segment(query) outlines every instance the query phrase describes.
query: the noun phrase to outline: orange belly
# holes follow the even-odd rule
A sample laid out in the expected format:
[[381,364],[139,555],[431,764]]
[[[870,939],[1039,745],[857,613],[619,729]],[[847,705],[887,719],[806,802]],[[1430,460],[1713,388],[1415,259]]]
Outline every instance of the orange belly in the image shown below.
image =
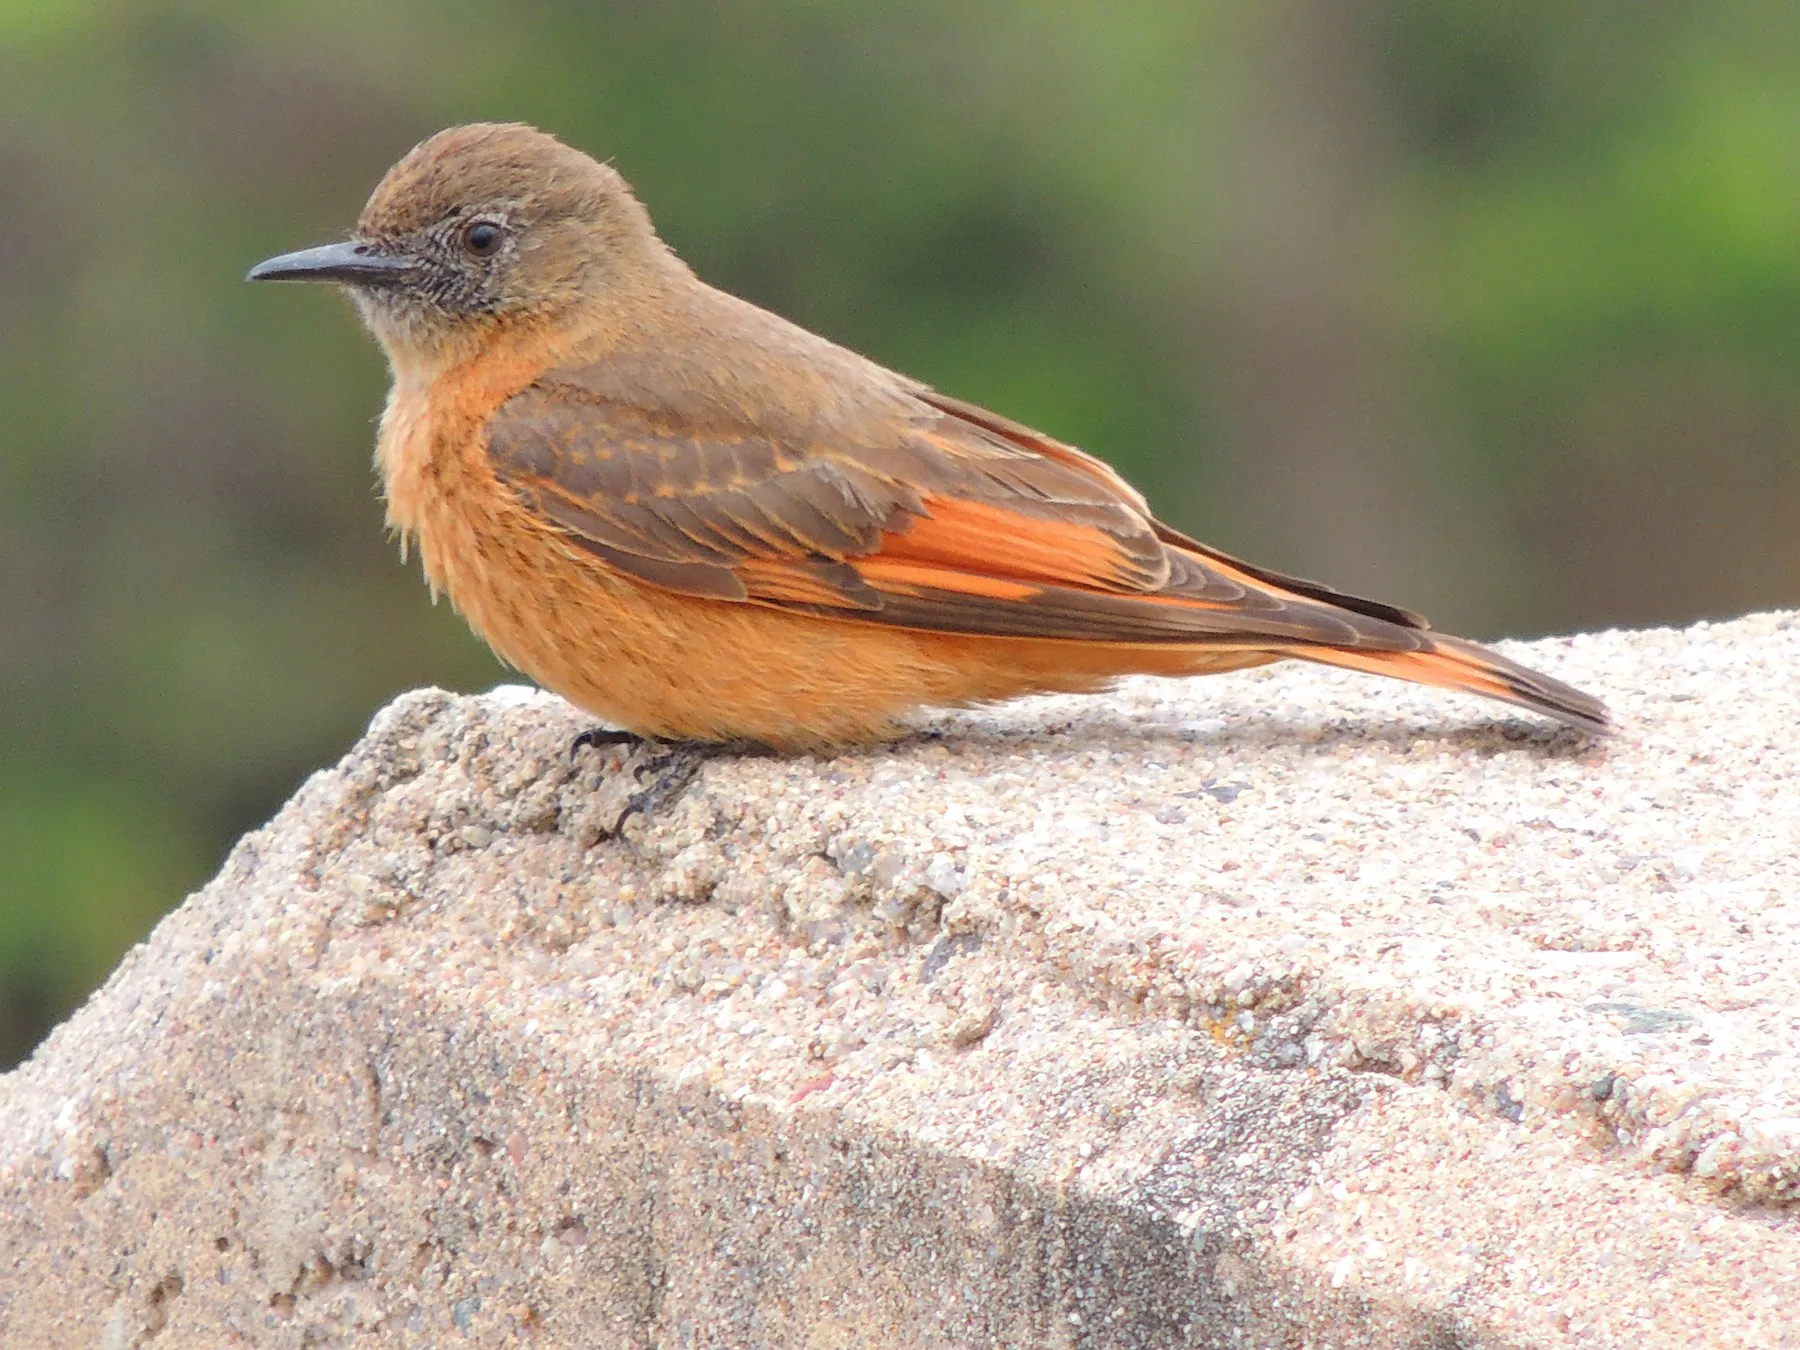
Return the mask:
[[745,740],[785,751],[816,750],[893,738],[903,715],[921,707],[959,706],[1035,692],[1086,692],[1129,672],[1191,673],[1273,660],[1266,652],[1214,652],[937,634],[785,613],[775,609],[667,594],[624,578],[508,503],[484,529],[423,530],[419,542],[428,572],[499,656],[603,721],[651,736],[709,741]]

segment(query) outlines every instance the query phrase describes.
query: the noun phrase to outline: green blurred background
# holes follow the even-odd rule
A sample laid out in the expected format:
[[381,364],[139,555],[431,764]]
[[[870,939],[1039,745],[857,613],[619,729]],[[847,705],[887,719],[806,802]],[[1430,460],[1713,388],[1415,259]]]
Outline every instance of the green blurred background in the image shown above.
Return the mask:
[[1800,7],[1786,0],[1637,3],[1115,0],[1111,3],[855,0],[754,3],[271,3],[0,0],[0,1065],[16,1060],[312,769],[336,758],[386,698],[423,682],[474,690],[505,677],[385,540],[368,460],[385,371],[339,296],[240,284],[258,258],[341,235],[385,166],[438,126],[478,118],[528,119],[618,164],[699,273],[895,366],[1100,452],[1142,484],[1170,522],[1254,559],[1427,611],[1442,627],[1478,636],[1684,620],[1800,603]]

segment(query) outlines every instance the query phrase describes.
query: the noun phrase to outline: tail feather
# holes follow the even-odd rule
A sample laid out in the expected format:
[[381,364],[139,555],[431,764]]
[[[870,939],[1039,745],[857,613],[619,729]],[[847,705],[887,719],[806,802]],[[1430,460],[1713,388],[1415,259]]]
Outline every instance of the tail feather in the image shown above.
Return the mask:
[[[1439,687],[1472,692],[1535,711],[1594,735],[1612,731],[1608,710],[1598,699],[1469,641],[1433,631],[1421,615],[1248,564],[1159,526],[1171,565],[1170,583],[1161,594],[1180,598],[1197,597],[1226,580],[1243,588],[1237,603],[1261,620],[1272,607],[1286,628],[1306,633],[1301,641],[1270,644],[1283,655]],[[1280,630],[1268,623],[1264,629],[1272,638]]]
[[1418,652],[1385,652],[1312,645],[1288,649],[1290,654],[1304,659],[1433,686],[1473,692],[1543,714],[1590,734],[1608,734],[1614,730],[1606,705],[1594,697],[1468,641],[1435,633],[1422,634],[1427,644]]

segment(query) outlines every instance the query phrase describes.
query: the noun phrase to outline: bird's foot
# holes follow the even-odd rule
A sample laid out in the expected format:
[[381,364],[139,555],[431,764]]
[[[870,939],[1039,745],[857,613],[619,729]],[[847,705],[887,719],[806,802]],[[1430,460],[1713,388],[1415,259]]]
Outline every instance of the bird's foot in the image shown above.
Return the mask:
[[640,784],[651,781],[629,797],[611,829],[611,835],[618,836],[627,821],[636,814],[647,819],[652,812],[680,795],[698,776],[705,763],[716,755],[732,752],[733,746],[693,742],[668,743],[662,750],[633,767],[633,779]]
[[629,731],[594,726],[572,738],[568,751],[569,759],[574,760],[583,749],[603,749],[615,746],[623,746],[632,751],[646,742],[646,738]]

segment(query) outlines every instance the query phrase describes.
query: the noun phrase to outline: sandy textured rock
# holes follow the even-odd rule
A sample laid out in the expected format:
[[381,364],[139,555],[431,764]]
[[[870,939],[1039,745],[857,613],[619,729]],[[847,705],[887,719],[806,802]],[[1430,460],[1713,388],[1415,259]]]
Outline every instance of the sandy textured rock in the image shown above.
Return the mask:
[[610,835],[641,755],[565,751],[583,719],[557,700],[522,691],[404,697],[130,956],[103,991],[0,1087],[0,1341],[9,1346],[439,1345],[628,1346],[1800,1346],[1800,617],[1768,615],[1687,630],[1600,634],[1512,649],[1612,701],[1625,732],[1602,747],[1453,696],[1300,666],[945,717],[893,750],[825,760],[714,759],[688,789]]

